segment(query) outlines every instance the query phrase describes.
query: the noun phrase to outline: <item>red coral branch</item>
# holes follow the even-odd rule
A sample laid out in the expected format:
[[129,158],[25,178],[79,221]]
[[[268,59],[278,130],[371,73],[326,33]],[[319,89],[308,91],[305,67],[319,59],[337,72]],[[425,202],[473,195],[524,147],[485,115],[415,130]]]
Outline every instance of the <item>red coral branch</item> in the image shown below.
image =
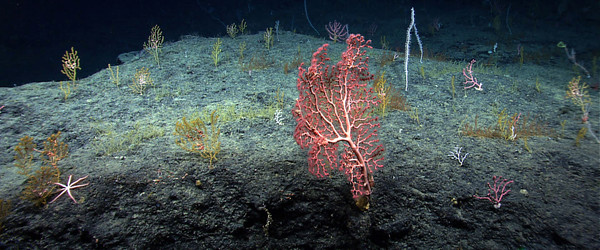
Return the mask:
[[[301,148],[310,148],[308,160],[310,172],[318,177],[328,176],[330,168],[337,168],[345,173],[352,185],[353,198],[358,202],[365,203],[361,207],[368,208],[368,198],[372,191],[373,181],[372,173],[376,169],[382,167],[381,161],[384,157],[379,157],[384,150],[377,137],[377,129],[380,125],[377,118],[371,116],[380,102],[373,93],[372,87],[367,89],[367,83],[373,79],[373,75],[368,72],[368,57],[364,56],[371,40],[365,42],[364,37],[352,34],[346,41],[348,45],[346,50],[342,55],[342,59],[335,65],[326,65],[328,44],[321,46],[313,55],[310,66],[305,69],[302,64],[299,68],[297,84],[299,95],[294,111],[294,115],[298,124],[295,130],[294,137]],[[338,150],[342,150],[341,157],[338,157]]]

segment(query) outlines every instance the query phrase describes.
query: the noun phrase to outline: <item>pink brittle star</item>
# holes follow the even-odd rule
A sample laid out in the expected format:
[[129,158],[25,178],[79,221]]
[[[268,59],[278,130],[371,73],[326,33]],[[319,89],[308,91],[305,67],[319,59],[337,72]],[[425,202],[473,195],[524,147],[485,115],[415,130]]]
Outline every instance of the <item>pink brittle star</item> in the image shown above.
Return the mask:
[[62,187],[61,192],[58,196],[57,196],[51,201],[48,203],[52,203],[55,201],[60,197],[66,192],[67,192],[70,198],[76,203],[78,202],[74,199],[74,198],[71,193],[71,189],[73,189],[83,187],[89,185],[89,183],[88,183],[77,185],[76,184],[83,180],[87,178],[88,176],[83,177],[78,179],[72,183],[71,184],[72,175],[69,175],[69,179],[68,180],[67,185],[59,183],[54,183]]

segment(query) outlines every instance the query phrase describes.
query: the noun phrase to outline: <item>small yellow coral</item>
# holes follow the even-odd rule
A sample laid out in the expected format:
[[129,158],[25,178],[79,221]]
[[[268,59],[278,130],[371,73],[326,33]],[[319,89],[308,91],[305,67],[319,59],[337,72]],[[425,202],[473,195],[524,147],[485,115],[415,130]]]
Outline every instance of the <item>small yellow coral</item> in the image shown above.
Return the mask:
[[148,39],[148,43],[144,43],[144,49],[150,53],[151,54],[152,54],[158,66],[160,67],[159,59],[158,56],[161,51],[162,46],[164,39],[164,37],[160,28],[157,24],[151,29],[151,33]]
[[226,26],[226,30],[228,35],[232,38],[235,38],[237,35],[239,31],[239,30],[235,23]]
[[61,73],[67,76],[71,81],[66,83],[60,82],[60,88],[62,92],[63,90],[64,95],[64,99],[67,100],[73,90],[77,87],[76,82],[76,73],[78,69],[81,70],[80,65],[80,60],[76,52],[72,46],[70,52],[66,51],[62,58],[62,68]]
[[80,60],[77,54],[77,50],[76,52],[72,46],[71,48],[71,52],[67,51],[65,53],[62,58],[62,64],[63,68],[60,72],[64,74],[75,84],[76,78],[76,73],[77,69],[81,70],[80,65]]
[[[37,150],[32,137],[26,136],[20,139],[19,143],[14,149],[16,153],[15,157],[15,165],[20,169],[18,173],[27,177],[27,183],[22,193],[22,198],[31,201],[38,206],[43,206],[46,202],[47,198],[53,193],[55,187],[54,183],[58,182],[61,173],[57,165],[59,161],[68,155],[68,146],[63,142],[59,141],[60,131],[52,135],[44,142],[44,150]],[[33,152],[38,152],[43,163],[39,169],[35,170],[33,169]]]
[[150,78],[150,73],[148,69],[144,67],[140,68],[142,69],[137,70],[135,75],[134,76],[132,84],[129,85],[133,92],[138,94],[143,95],[143,94],[149,86],[153,86],[153,81],[151,77]]
[[187,151],[192,152],[199,153],[202,158],[209,159],[209,168],[213,169],[213,162],[217,160],[216,156],[220,151],[220,146],[221,142],[219,140],[220,130],[217,126],[219,116],[215,114],[216,110],[211,113],[210,122],[210,132],[203,120],[198,117],[194,118],[188,122],[184,116],[181,121],[176,123],[174,135],[179,136],[175,141],[178,146]]
[[216,68],[220,60],[219,55],[222,51],[221,48],[222,42],[219,37],[217,40],[213,45],[213,49],[211,53],[211,57],[213,60],[215,66]]
[[11,206],[11,202],[8,200],[5,201],[5,200],[0,199],[0,232],[3,228],[2,225],[6,216],[10,214],[12,205]]
[[572,100],[574,104],[580,107],[583,113],[582,120],[587,121],[588,114],[587,107],[591,102],[590,97],[587,90],[588,87],[586,83],[580,84],[581,76],[572,79],[568,84],[568,89],[566,92],[566,97]]
[[385,72],[382,72],[380,76],[376,79],[374,86],[374,90],[377,94],[378,99],[379,98],[381,102],[379,105],[378,109],[380,112],[380,116],[385,117],[387,108],[390,103],[390,94],[391,88],[388,83],[386,86],[387,80],[385,77]]

